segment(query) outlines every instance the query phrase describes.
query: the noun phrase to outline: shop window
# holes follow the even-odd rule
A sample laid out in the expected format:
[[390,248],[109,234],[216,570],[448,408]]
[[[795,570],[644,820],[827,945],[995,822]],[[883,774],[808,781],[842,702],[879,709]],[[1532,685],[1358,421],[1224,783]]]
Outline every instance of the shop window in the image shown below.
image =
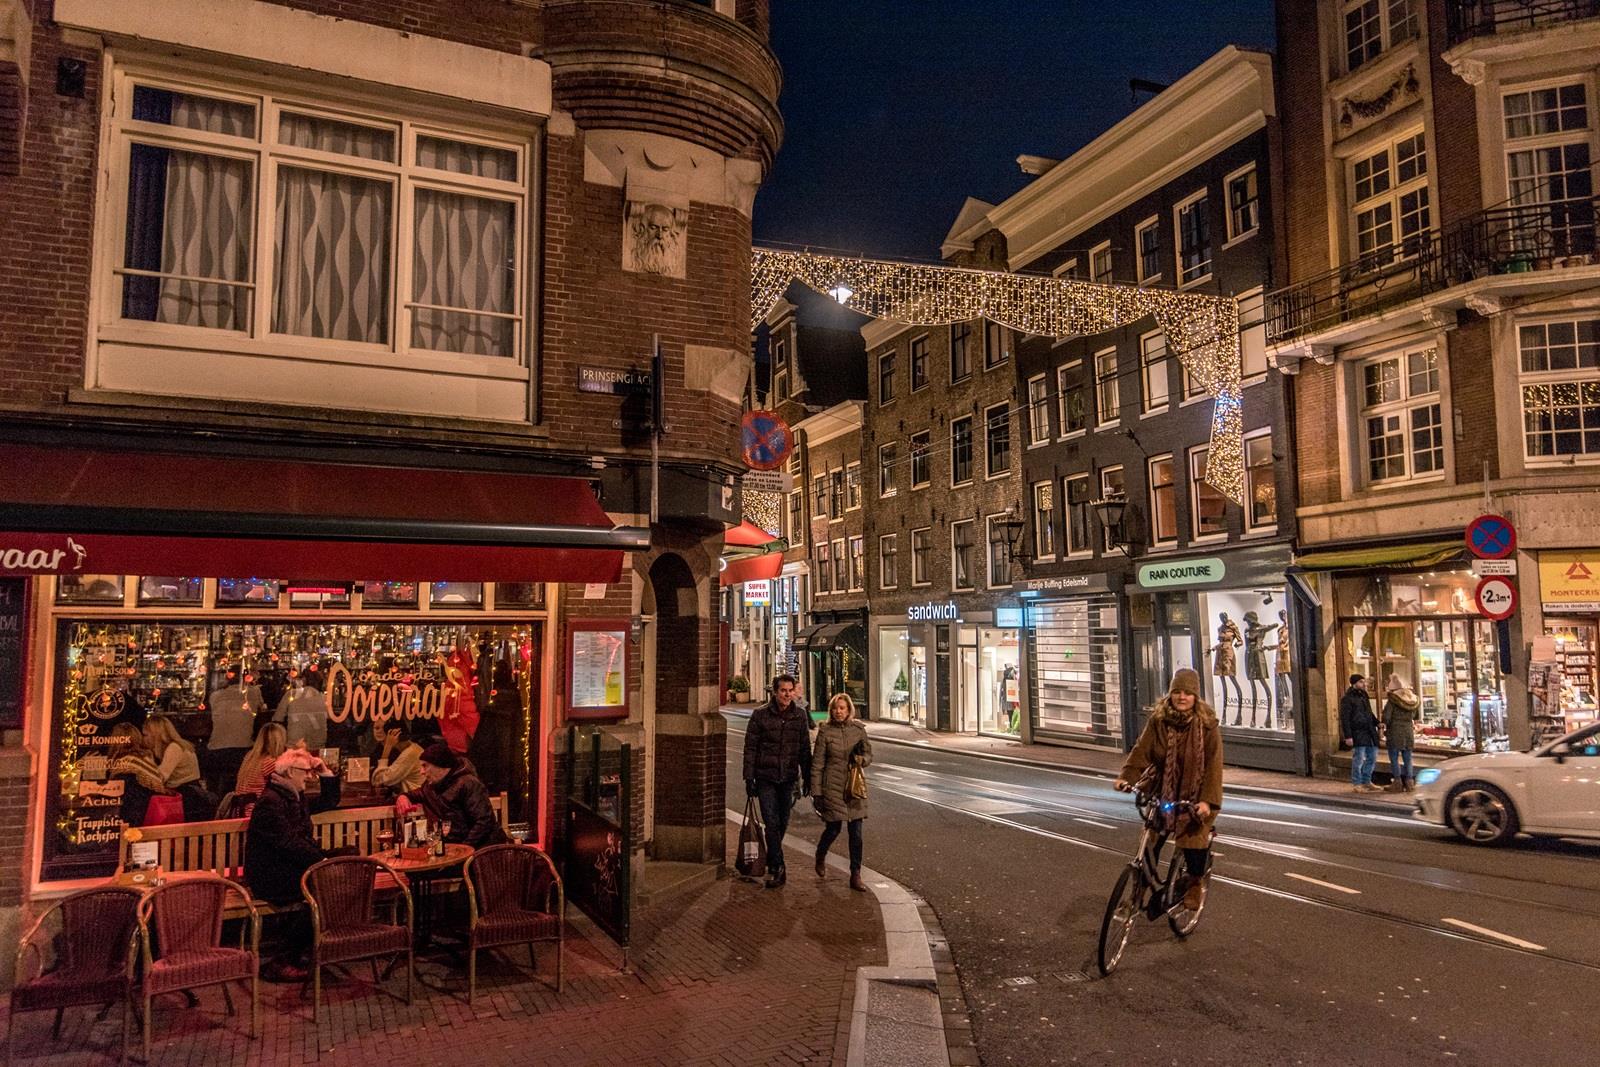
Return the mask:
[[71,574],[60,576],[57,581],[56,602],[60,604],[102,604],[121,605],[124,601],[124,577],[119,575]]
[[1242,170],[1228,176],[1225,182],[1228,210],[1228,237],[1230,241],[1238,240],[1257,231],[1260,223],[1260,202],[1256,166],[1252,164]]
[[526,583],[497,583],[494,588],[496,609],[512,608],[535,609],[543,609],[546,604],[546,589],[544,583],[530,582]]
[[276,580],[253,578],[218,578],[216,602],[218,607],[249,607],[274,606],[278,603],[280,583]]
[[912,340],[910,346],[910,389],[914,392],[923,388],[928,384],[928,337],[924,335]]
[[1341,674],[1359,673],[1368,679],[1369,691],[1375,695],[1374,711],[1391,677],[1397,677],[1421,698],[1421,718],[1416,731],[1417,746],[1454,752],[1505,751],[1509,747],[1503,677],[1499,671],[1494,624],[1468,613],[1451,618],[1413,618],[1379,617],[1341,620],[1340,650],[1347,668]]
[[888,404],[895,399],[895,370],[896,352],[891,351],[881,354],[878,358],[878,388],[880,405]]
[[1276,473],[1270,431],[1262,431],[1244,439],[1246,475],[1246,525],[1249,532],[1264,532],[1276,529],[1277,515]]
[[879,466],[879,487],[880,497],[887,498],[897,494],[897,447],[892,443],[879,446],[878,454]]
[[1120,750],[1123,736],[1121,642],[1116,596],[1100,595],[1036,601],[1030,608],[1034,645],[1033,655],[1029,655],[1031,708],[1035,730],[1046,735],[1084,741]]
[[1209,452],[1208,446],[1189,450],[1191,519],[1191,539],[1226,536],[1227,528],[1225,516],[1226,498],[1217,490],[1205,481]]
[[950,383],[959,382],[970,376],[972,371],[971,346],[971,324],[967,322],[954,323],[950,328]]
[[1063,492],[1067,523],[1067,550],[1069,555],[1090,555],[1093,550],[1092,532],[1094,528],[1094,517],[1092,513],[1092,493],[1090,476],[1086,473],[1063,478]]
[[828,476],[828,514],[832,520],[837,521],[842,519],[845,508],[845,478],[843,469],[833,469]]
[[1095,363],[1097,413],[1097,425],[1103,427],[1116,422],[1120,416],[1119,384],[1117,374],[1117,353],[1115,347],[1096,353]]
[[962,690],[966,695],[966,707],[962,709],[963,717],[974,715],[977,732],[1013,737],[1020,732],[1020,646],[1017,630],[986,627],[964,628],[958,653]]
[[430,604],[438,608],[458,609],[483,607],[484,602],[484,591],[482,583],[458,582],[433,582],[430,591]]
[[1009,474],[1012,466],[1010,457],[1011,443],[1011,423],[1009,405],[1002,404],[985,410],[985,428],[986,478],[996,478]]
[[1049,391],[1048,380],[1045,375],[1038,375],[1029,379],[1027,384],[1028,404],[1028,429],[1030,446],[1042,444],[1048,441],[1051,436],[1049,417]]
[[826,594],[832,592],[832,554],[830,542],[824,540],[820,540],[816,543],[813,582],[815,590],[818,594]]
[[910,466],[911,488],[915,489],[926,487],[931,482],[931,435],[928,430],[910,436]]
[[1152,458],[1148,462],[1152,545],[1156,547],[1176,545],[1178,536],[1177,506],[1173,455],[1166,455]]
[[138,601],[141,606],[163,604],[181,604],[196,605],[203,602],[204,579],[197,577],[170,577],[144,576],[139,579]]
[[1542,709],[1537,706],[1533,714],[1536,736],[1542,727],[1547,736],[1559,736],[1592,725],[1600,715],[1600,678],[1597,674],[1597,628],[1594,618],[1578,619],[1546,619],[1544,633],[1550,640],[1550,653],[1543,687],[1531,682],[1544,703]]
[[1158,282],[1162,273],[1158,217],[1152,217],[1139,224],[1135,232],[1135,241],[1137,256],[1138,282],[1142,284]]
[[1438,358],[1435,348],[1371,360],[1361,366],[1361,418],[1368,484],[1377,484],[1442,473],[1444,457]]
[[[1200,595],[1201,631],[1209,654],[1202,670],[1206,698],[1217,712],[1223,726],[1290,734],[1295,730],[1293,637],[1284,586],[1265,585],[1248,589],[1206,592]],[[1185,634],[1182,640],[1186,646],[1190,638]],[[1180,654],[1189,656],[1187,647]]]
[[1418,32],[1418,19],[1415,8],[1415,0],[1357,0],[1344,6],[1344,37],[1347,71],[1354,71],[1387,50],[1416,36]]
[[890,590],[896,588],[898,584],[897,564],[898,534],[888,534],[879,536],[879,589]]
[[1009,330],[1000,324],[985,319],[984,337],[985,341],[985,368],[992,368],[1006,363],[1010,359]]
[[861,591],[865,586],[864,538],[860,536],[850,537],[848,542],[849,560],[849,590],[854,591]]
[[1147,414],[1163,410],[1168,406],[1170,392],[1170,375],[1168,354],[1164,332],[1158,331],[1140,337],[1142,400],[1142,411]]
[[987,544],[987,583],[990,588],[1009,586],[1012,580],[1011,573],[1011,547],[1006,521],[1009,517],[1003,514],[987,517],[986,522]]
[[1522,401],[1524,413],[1525,451],[1529,460],[1547,457],[1586,457],[1600,455],[1600,319],[1588,318],[1520,325],[1519,332]]
[[922,644],[913,642],[911,628],[903,626],[886,626],[878,629],[878,654],[876,658],[876,692],[883,694],[882,716],[888,721],[903,722],[918,726],[926,726],[928,701],[927,680],[927,650]]
[[[524,354],[525,246],[528,143],[488,140],[475,132],[425,133],[406,116],[362,111],[329,99],[341,117],[267,96],[235,97],[220,83],[167,88],[120,69],[113,101],[112,138],[126,155],[127,181],[107,224],[129,235],[116,275],[120,318],[157,324],[172,344],[203,345],[204,331],[228,331],[268,346],[275,336],[373,346],[407,355],[439,352],[520,360]],[[259,239],[273,242],[265,256],[254,247]]]
[[972,416],[967,416],[950,421],[951,456],[951,486],[957,486],[970,482],[973,477],[973,441]]
[[952,587],[957,590],[970,590],[974,588],[974,547],[973,520],[964,520],[951,523],[952,575]]
[[1177,263],[1177,278],[1180,286],[1195,284],[1210,277],[1212,272],[1212,246],[1209,231],[1209,210],[1207,193],[1202,190],[1175,208],[1176,229],[1178,236]]
[[852,463],[845,468],[845,498],[846,510],[858,510],[861,505],[861,471],[859,463]]
[[926,527],[910,531],[912,585],[922,586],[931,584],[930,567],[931,529]]
[[1055,519],[1053,483],[1048,480],[1034,484],[1032,491],[1033,508],[1032,519],[1034,544],[1033,549],[1035,560],[1053,559],[1055,555]]
[[1057,369],[1058,414],[1061,436],[1065,437],[1085,432],[1089,425],[1089,406],[1086,386],[1077,379],[1082,361],[1075,361]]
[[1375,270],[1394,259],[1417,254],[1431,225],[1430,191],[1428,185],[1428,161],[1424,131],[1416,128],[1387,143],[1383,147],[1352,162],[1350,176],[1350,197],[1354,250],[1363,270]]

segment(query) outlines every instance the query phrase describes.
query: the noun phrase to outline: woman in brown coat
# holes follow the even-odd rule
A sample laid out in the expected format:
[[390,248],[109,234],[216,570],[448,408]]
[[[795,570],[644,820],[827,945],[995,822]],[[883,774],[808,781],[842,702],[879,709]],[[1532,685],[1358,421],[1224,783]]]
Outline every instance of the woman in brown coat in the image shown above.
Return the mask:
[[825,878],[827,852],[847,822],[852,890],[866,891],[861,876],[863,845],[863,822],[867,813],[866,797],[851,795],[850,783],[852,765],[864,768],[872,762],[871,747],[864,727],[857,718],[853,702],[847,694],[837,694],[829,701],[829,719],[818,729],[811,764],[811,796],[818,814],[826,824],[816,849],[816,871],[819,878]]
[[1217,714],[1200,696],[1199,675],[1185,667],[1174,673],[1168,692],[1156,705],[1139,739],[1122,767],[1114,787],[1125,792],[1138,786],[1164,803],[1186,801],[1196,804],[1193,814],[1181,815],[1175,828],[1175,845],[1184,849],[1190,883],[1184,897],[1184,908],[1198,912],[1205,898],[1210,843],[1216,818],[1222,803],[1222,744]]

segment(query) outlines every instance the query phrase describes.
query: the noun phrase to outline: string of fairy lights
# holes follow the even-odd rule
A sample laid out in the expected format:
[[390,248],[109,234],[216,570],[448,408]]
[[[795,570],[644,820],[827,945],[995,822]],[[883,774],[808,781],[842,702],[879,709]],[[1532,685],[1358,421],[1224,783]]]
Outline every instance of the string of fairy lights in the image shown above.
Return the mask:
[[1239,311],[1235,298],[1210,294],[964,268],[880,260],[755,247],[752,254],[752,331],[761,323],[790,284],[796,280],[860,313],[913,326],[940,326],[983,318],[1026,334],[1051,337],[1100,334],[1151,316],[1166,336],[1167,347],[1200,389],[1214,398],[1210,451],[1205,480],[1227,499],[1242,506],[1245,488]]

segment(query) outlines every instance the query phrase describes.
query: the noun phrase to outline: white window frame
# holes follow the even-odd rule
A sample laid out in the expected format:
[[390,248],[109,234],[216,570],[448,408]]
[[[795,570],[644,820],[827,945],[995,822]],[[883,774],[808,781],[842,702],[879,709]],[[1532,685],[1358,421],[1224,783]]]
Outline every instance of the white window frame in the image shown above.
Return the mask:
[[[879,535],[879,578],[878,589],[883,590],[892,590],[898,588],[898,533]],[[886,563],[886,558],[895,561],[892,565]],[[885,553],[886,546],[891,550]],[[895,580],[889,581],[889,576]]]
[[864,592],[866,561],[864,550],[864,534],[847,537],[846,547],[849,557],[848,566],[849,582],[848,592]]
[[1187,450],[1186,457],[1187,494],[1189,498],[1190,545],[1205,544],[1226,541],[1229,536],[1226,513],[1228,505],[1226,498],[1216,494],[1223,502],[1222,531],[1201,534],[1201,480],[1197,474],[1197,460],[1204,455],[1209,463],[1210,445],[1193,446]]
[[[1278,498],[1276,480],[1276,462],[1274,456],[1270,427],[1247,433],[1243,436],[1242,448],[1245,459],[1245,504],[1243,510],[1244,531],[1251,535],[1264,535],[1276,532]],[[1253,518],[1254,487],[1257,483],[1248,460],[1252,443],[1266,441],[1268,460],[1266,477],[1272,481],[1274,505],[1274,519],[1270,522],[1256,522]]]
[[[984,370],[990,370],[1007,364],[1010,359],[1010,350],[1004,345],[1009,329],[1000,323],[984,319]],[[997,359],[991,349],[991,338],[995,338],[1000,349]]]
[[[1590,77],[1568,77],[1520,85],[1500,93],[1500,123],[1504,152],[1502,160],[1507,204],[1525,208],[1559,204],[1568,197],[1554,197],[1553,180],[1556,175],[1570,176],[1579,173],[1579,168],[1568,168],[1563,158],[1560,171],[1540,170],[1516,180],[1526,187],[1520,192],[1513,187],[1512,158],[1529,153],[1537,160],[1540,154],[1554,150],[1564,154],[1566,150],[1581,145],[1587,148],[1589,159],[1587,166],[1592,186],[1594,173],[1600,160],[1600,122],[1596,121],[1595,85]],[[1574,87],[1581,89],[1584,96],[1584,126],[1513,136],[1509,129],[1510,120],[1506,110],[1507,101],[1515,97],[1529,96],[1537,92],[1552,91],[1558,95],[1554,113],[1559,120],[1565,110],[1559,102],[1560,91]],[[1593,227],[1592,211],[1580,210],[1571,228]],[[1560,232],[1553,209],[1546,231]],[[1536,241],[1529,239],[1527,249],[1541,255]]]
[[[1228,248],[1257,234],[1260,230],[1261,216],[1261,193],[1260,176],[1254,161],[1226,175],[1223,182],[1224,202],[1227,230],[1227,240],[1223,247]],[[1238,226],[1232,194],[1236,182],[1251,177],[1255,177],[1256,195],[1250,203],[1251,224],[1246,227]]]
[[1067,259],[1052,269],[1052,277],[1074,279],[1078,278],[1078,258],[1074,256]]
[[[1146,462],[1147,503],[1150,517],[1150,542],[1152,548],[1175,547],[1180,537],[1181,526],[1178,520],[1178,505],[1175,456],[1169,452],[1149,457]],[[1166,488],[1170,489],[1172,537],[1162,538],[1159,532],[1162,509],[1158,502],[1155,469],[1160,462],[1168,466],[1169,479]]]
[[1056,367],[1057,411],[1059,432],[1057,440],[1065,440],[1085,435],[1094,425],[1093,417],[1086,419],[1085,424],[1077,429],[1069,429],[1070,417],[1068,402],[1072,384],[1069,380],[1073,371],[1083,366],[1083,360],[1076,359]]
[[[1573,466],[1600,463],[1600,451],[1558,452],[1536,455],[1529,449],[1527,390],[1558,386],[1581,390],[1586,386],[1600,387],[1600,366],[1585,366],[1580,362],[1584,344],[1577,335],[1584,323],[1592,323],[1600,331],[1600,312],[1590,310],[1553,316],[1542,316],[1516,322],[1516,356],[1519,375],[1518,404],[1523,416],[1522,446],[1524,459],[1529,467]],[[1574,367],[1553,370],[1525,370],[1522,333],[1524,329],[1543,328],[1546,332],[1546,348],[1548,348],[1548,330],[1552,325],[1572,325],[1575,337]],[[1551,431],[1552,438],[1565,433],[1578,433],[1581,439],[1587,434],[1581,427],[1577,430]],[[1580,412],[1584,405],[1580,402],[1577,406]]]
[[816,542],[812,556],[813,564],[817,571],[813,576],[813,591],[815,595],[828,595],[832,593],[832,567],[831,542],[824,539]]
[[[1093,475],[1086,471],[1064,476],[1061,481],[1063,527],[1062,532],[1062,544],[1066,559],[1092,558],[1095,552],[1095,536],[1097,521],[1092,504]],[[1086,485],[1085,507],[1087,544],[1082,547],[1075,546],[1072,537],[1072,482],[1082,480]]]
[[[931,430],[923,430],[911,435],[908,439],[908,487],[913,491],[928,488],[931,484],[932,451]],[[918,449],[918,437],[926,438],[922,452],[925,477],[920,482],[917,478],[917,464],[916,460]]]
[[[1057,512],[1054,503],[1054,492],[1055,484],[1053,480],[1043,480],[1033,484],[1030,497],[1033,534],[1034,563],[1055,561],[1058,552],[1055,520]],[[1041,492],[1052,495],[1048,507],[1041,507]],[[1045,516],[1045,523],[1041,525],[1041,515]]]
[[1014,568],[1011,557],[1011,547],[1009,539],[1002,537],[1001,543],[1006,555],[1006,575],[1003,581],[996,581],[994,566],[995,525],[998,520],[1006,520],[1010,517],[1005,511],[985,516],[985,531],[986,537],[984,545],[985,557],[986,589],[994,589],[1009,588],[1011,584],[1011,572]]
[[[844,467],[833,467],[828,470],[827,474],[828,496],[828,515],[830,523],[843,522],[847,494],[844,471]],[[834,491],[834,479],[837,474],[838,480],[838,493],[836,501]]]
[[[1012,411],[1009,403],[1002,403],[983,408],[984,448],[984,458],[983,463],[986,482],[1008,477],[1013,470],[1014,458],[1010,433]],[[1004,432],[1006,443],[1007,466],[997,470],[991,470],[989,465],[992,418],[994,413],[1001,410],[1005,412]]]
[[[1140,362],[1141,408],[1144,416],[1158,415],[1167,411],[1171,403],[1170,361],[1171,357],[1168,351],[1164,331],[1159,330],[1139,335]],[[1157,386],[1160,396],[1156,400]],[[1158,349],[1160,355],[1153,355]]]
[[835,593],[848,592],[850,588],[848,583],[849,573],[849,562],[846,554],[847,550],[847,541],[843,538],[837,538],[832,540],[833,564],[833,588]]
[[776,402],[789,399],[790,393],[789,388],[790,374],[787,339],[775,337],[772,341],[773,391]]
[[[1137,224],[1134,233],[1134,250],[1137,282],[1142,285],[1159,282],[1162,276],[1159,241],[1160,237],[1159,227],[1160,215],[1154,215]],[[1143,236],[1150,232],[1155,232],[1155,244],[1153,252],[1156,270],[1147,274]]]
[[[1378,43],[1377,50],[1352,63],[1347,19],[1351,12],[1366,5],[1369,0],[1346,0],[1339,9],[1337,37],[1342,69],[1348,74],[1372,62],[1397,45],[1413,38],[1420,32],[1420,17],[1416,6],[1419,0],[1377,0],[1378,32],[1372,39]],[[1410,31],[1404,36],[1396,37],[1396,28],[1393,23],[1394,9],[1403,5],[1409,16],[1401,27]]]
[[[878,446],[878,475],[880,500],[898,495],[898,479],[896,473],[897,460],[893,455],[897,445],[893,441]],[[889,456],[886,462],[886,452]]]
[[[1110,494],[1110,474],[1120,475],[1122,500],[1128,501],[1125,470],[1121,463],[1100,468],[1098,472],[1099,492],[1099,499],[1107,499]],[[1100,535],[1097,539],[1100,551],[1107,553],[1113,551],[1110,541],[1110,531],[1102,527],[1099,531]],[[1091,517],[1095,518],[1098,526],[1098,519],[1091,506]]]
[[[1419,482],[1443,480],[1450,461],[1449,435],[1445,433],[1447,413],[1445,405],[1445,360],[1435,345],[1420,345],[1380,354],[1354,365],[1354,387],[1356,450],[1359,462],[1359,484],[1373,489],[1409,485]],[[1368,419],[1398,416],[1401,423],[1399,430],[1403,448],[1404,472],[1379,479],[1372,478],[1371,458],[1371,441],[1368,430]],[[1412,413],[1431,406],[1438,408],[1437,428],[1440,436],[1439,469],[1417,474],[1414,455]],[[1369,406],[1366,397],[1365,380],[1367,367],[1390,361],[1398,361],[1399,398]],[[1438,383],[1435,390],[1420,394],[1411,394],[1409,360],[1412,355],[1425,354],[1431,350],[1435,352]]]
[[[971,378],[974,372],[972,321],[951,322],[947,336],[949,343],[948,356],[949,384],[954,385],[964,382]],[[964,373],[958,375],[955,358],[957,330],[964,330],[963,345],[965,352],[966,368]]]
[[[908,543],[910,562],[911,587],[925,587],[931,585],[931,525],[909,530]],[[918,534],[923,535],[923,549],[919,556],[917,549]],[[921,577],[917,577],[920,569]]]
[[[239,78],[220,70],[116,56],[112,70],[95,215],[94,322],[90,361],[97,368],[105,350],[186,353],[209,364],[207,372],[173,384],[205,380],[192,395],[209,395],[213,379],[219,387],[231,371],[210,369],[212,360],[229,357],[322,362],[335,367],[372,367],[392,371],[531,382],[537,358],[531,278],[539,234],[530,191],[536,183],[538,138],[521,137],[472,117],[472,110],[397,106],[393,98],[275,78],[270,88],[241,92]],[[250,162],[249,268],[244,279],[227,287],[250,290],[248,326],[241,330],[122,318],[131,152],[133,142]],[[380,343],[273,332],[277,168],[284,165],[382,181],[390,187],[386,319],[389,337]],[[488,356],[412,346],[414,313],[423,306],[414,298],[412,265],[415,245],[414,192],[423,188],[511,204],[517,278],[510,313],[460,309],[463,314],[514,321],[509,354]],[[257,120],[255,137],[238,137],[133,119],[134,85],[252,105]],[[389,162],[281,144],[279,116],[285,112],[394,130],[395,161]],[[513,152],[518,178],[505,181],[428,168],[415,163],[419,135]],[[304,403],[326,395],[308,385]]]
[[[951,521],[949,534],[951,569],[951,587],[953,591],[969,592],[976,589],[975,577],[971,572],[970,562],[968,568],[967,583],[962,585],[959,566],[959,552],[957,542],[957,531],[961,528],[970,529],[975,526],[975,519],[963,519]],[[975,549],[977,544],[969,544],[969,549]]]
[[[876,391],[880,408],[893,403],[896,398],[896,377],[899,369],[895,364],[899,351],[892,348],[878,353],[875,366],[877,377]],[[886,360],[889,364],[889,374],[885,376],[883,370]]]
[[862,506],[861,464],[858,460],[845,465],[845,508],[847,512],[860,510]]
[[[1349,235],[1349,257],[1351,261],[1366,263],[1374,269],[1390,262],[1416,255],[1422,242],[1434,227],[1435,198],[1432,187],[1433,151],[1423,126],[1411,126],[1402,132],[1384,139],[1351,156],[1345,167],[1347,195],[1346,223]],[[1387,208],[1390,240],[1362,251],[1363,216]],[[1423,169],[1402,183],[1396,149],[1402,144],[1412,141],[1421,136]],[[1384,188],[1359,199],[1358,168],[1380,156],[1384,155]],[[1403,232],[1403,200],[1419,193],[1423,195],[1423,225],[1411,232]]]
[[[830,488],[828,474],[825,470],[821,473],[813,475],[810,488],[812,507],[811,518],[828,518],[828,507],[830,496]],[[817,484],[820,480],[822,484],[821,494],[817,490]],[[817,502],[820,495],[820,504]]]
[[[1116,425],[1121,421],[1120,374],[1120,360],[1117,348],[1113,346],[1094,352],[1093,379],[1095,404],[1094,427],[1100,429]],[[1112,374],[1102,377],[1101,358],[1109,355],[1112,362]],[[1108,419],[1106,410],[1111,407],[1111,414]]]
[[1026,382],[1027,397],[1029,448],[1035,448],[1049,443],[1051,439],[1049,410],[1050,406],[1048,375],[1042,373],[1031,377]]
[[1114,259],[1110,240],[1105,240],[1089,250],[1090,281],[1099,284],[1112,284],[1114,280]]
[[[928,372],[929,356],[929,335],[925,333],[910,340],[907,369],[909,392],[914,393],[926,389],[932,380]],[[922,358],[922,377],[921,384],[917,384],[916,366],[919,350]]]
[[[954,488],[971,484],[975,479],[974,469],[977,465],[976,454],[976,440],[973,431],[973,416],[967,415],[951,419],[949,425],[950,459],[950,486]],[[966,421],[968,428],[968,476],[964,479],[957,481],[956,440],[956,425]]]
[[[1215,236],[1211,231],[1209,212],[1209,189],[1201,188],[1176,204],[1173,209],[1174,233],[1174,259],[1177,283],[1180,289],[1186,289],[1206,282],[1213,277],[1216,250]],[[1206,226],[1206,259],[1197,266],[1194,273],[1186,272],[1183,263],[1183,219],[1185,211],[1197,204],[1204,205],[1201,209]]]

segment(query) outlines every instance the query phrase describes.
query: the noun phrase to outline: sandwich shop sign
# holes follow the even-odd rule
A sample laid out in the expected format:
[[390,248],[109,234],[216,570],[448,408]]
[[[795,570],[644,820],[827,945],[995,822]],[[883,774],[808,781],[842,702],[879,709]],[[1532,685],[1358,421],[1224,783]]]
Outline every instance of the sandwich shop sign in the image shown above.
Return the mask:
[[919,605],[912,605],[907,610],[907,619],[911,622],[935,622],[958,621],[961,616],[957,604],[953,600],[944,602],[931,602]]

